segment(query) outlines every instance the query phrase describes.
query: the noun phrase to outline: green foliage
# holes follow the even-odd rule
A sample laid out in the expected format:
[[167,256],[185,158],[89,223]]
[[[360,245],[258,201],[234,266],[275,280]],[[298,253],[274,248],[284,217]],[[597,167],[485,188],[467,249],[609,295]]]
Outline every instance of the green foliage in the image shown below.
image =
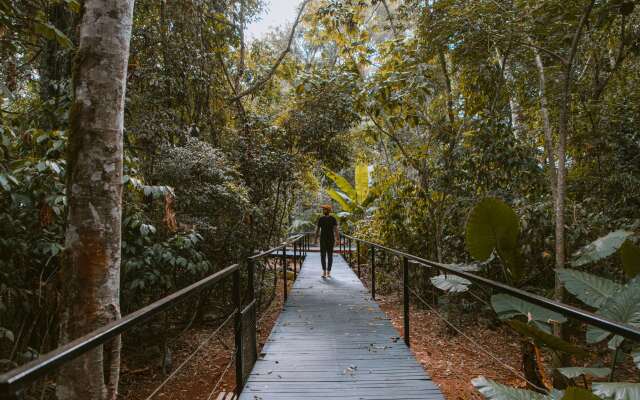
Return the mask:
[[571,263],[574,267],[583,265],[604,259],[617,251],[634,232],[623,230],[617,230],[597,239],[591,243],[585,246],[573,254],[573,259]]
[[640,384],[636,383],[625,383],[621,382],[611,383],[603,383],[597,382],[593,384],[592,390],[595,394],[606,400],[640,400]]
[[300,219],[294,219],[291,223],[288,229],[289,234],[302,233],[312,231],[315,227],[314,223],[308,220]]
[[41,35],[45,38],[51,40],[55,40],[58,44],[64,48],[69,48],[73,47],[72,41],[60,30],[50,23],[46,22],[35,22],[35,32]]
[[525,317],[526,321],[530,321],[538,327],[546,332],[550,332],[550,324],[555,321],[561,323],[568,321],[563,315],[506,294],[496,294],[491,297],[491,304],[500,319],[505,320],[520,316]]
[[568,291],[586,304],[595,308],[599,308],[618,293],[623,287],[610,279],[603,278],[581,271],[565,268],[556,270],[558,278],[565,286]]
[[[624,287],[612,297],[606,301],[596,313],[607,318],[636,327],[640,327],[640,281],[633,280]],[[602,341],[611,336],[611,333],[590,325],[587,330],[587,343],[597,343]],[[624,338],[616,335],[609,342],[609,346],[612,350],[618,348]]]
[[451,293],[458,293],[465,292],[470,288],[468,288],[471,283],[470,281],[464,278],[451,274],[441,274],[431,278],[432,284],[439,289]]
[[376,194],[375,190],[371,190],[369,175],[369,167],[367,163],[359,162],[355,168],[355,187],[344,177],[326,168],[324,170],[325,175],[336,185],[339,190],[328,188],[324,190],[333,200],[339,204],[345,216],[358,218],[363,216],[366,212],[365,207],[375,199]]
[[503,385],[481,376],[472,380],[471,383],[487,400],[554,400],[554,397],[527,390],[518,389]]
[[536,327],[536,325],[529,324],[516,320],[510,320],[506,322],[517,332],[532,339],[539,346],[543,346],[556,351],[572,354],[585,355],[586,353],[581,347],[562,340],[562,339]]
[[601,398],[595,395],[591,392],[586,389],[582,388],[574,387],[569,387],[565,392],[564,397],[563,395],[562,400],[601,400]]
[[521,263],[518,244],[518,237],[520,229],[517,214],[503,201],[496,198],[485,198],[472,209],[469,215],[466,226],[466,243],[470,253],[476,260],[485,261],[490,257],[494,250],[508,268],[511,276],[517,279],[521,273]]
[[349,183],[347,179],[332,171],[327,169],[324,170],[326,176],[338,187],[345,197],[349,199],[350,203],[357,203],[357,192],[355,188]]
[[623,244],[620,249],[620,254],[623,268],[626,274],[629,278],[633,278],[640,273],[640,247],[629,240],[626,240]]
[[348,202],[351,200],[346,194],[330,188],[324,190],[329,196],[332,199],[339,204],[342,210],[349,213],[353,211],[354,207],[352,203]]
[[557,369],[561,374],[570,379],[574,379],[579,377],[583,375],[592,377],[601,378],[605,378],[609,376],[611,372],[611,368],[597,368],[575,367],[567,367],[563,368],[559,368]]
[[355,167],[355,180],[356,202],[363,205],[369,194],[370,185],[369,178],[369,167],[368,163],[362,162],[358,162]]

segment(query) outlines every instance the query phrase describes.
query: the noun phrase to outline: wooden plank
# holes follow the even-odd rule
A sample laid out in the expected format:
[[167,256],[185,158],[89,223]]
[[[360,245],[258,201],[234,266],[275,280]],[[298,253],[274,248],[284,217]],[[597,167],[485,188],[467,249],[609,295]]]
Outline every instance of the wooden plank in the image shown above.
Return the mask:
[[289,298],[266,343],[239,399],[244,400],[295,399],[313,400],[317,399],[364,400],[403,399],[444,400],[438,388],[425,373],[379,306],[370,299],[370,294],[340,256],[334,255],[332,278],[326,279],[321,278],[320,256],[316,253],[308,253],[298,278],[289,294]]

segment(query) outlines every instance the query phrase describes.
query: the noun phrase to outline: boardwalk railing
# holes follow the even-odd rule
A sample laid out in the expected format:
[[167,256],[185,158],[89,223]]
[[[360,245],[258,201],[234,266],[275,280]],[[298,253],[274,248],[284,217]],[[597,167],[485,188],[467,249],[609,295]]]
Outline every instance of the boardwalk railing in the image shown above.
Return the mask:
[[627,339],[640,343],[640,330],[632,326],[600,316],[591,312],[556,301],[495,281],[477,275],[472,273],[453,268],[449,265],[435,262],[372,242],[341,233],[340,250],[350,258],[353,256],[352,245],[356,243],[356,265],[358,277],[361,277],[360,264],[361,247],[368,249],[370,254],[371,293],[374,300],[376,295],[376,255],[381,252],[398,257],[402,260],[402,273],[404,337],[406,344],[410,346],[410,315],[409,310],[411,290],[409,269],[411,264],[418,268],[429,268],[439,272],[444,272],[464,278],[472,282],[518,298],[556,312],[566,317],[575,319],[587,324],[621,336]]
[[[233,280],[233,302],[234,308],[228,319],[234,317],[235,358],[236,370],[236,391],[241,391],[245,378],[255,362],[257,356],[255,307],[256,303],[255,290],[255,271],[257,261],[263,258],[277,256],[282,258],[285,293],[287,285],[287,248],[293,248],[293,263],[309,250],[310,243],[309,234],[304,233],[294,236],[286,240],[283,244],[248,258],[246,262],[229,266],[197,282],[146,306],[118,320],[112,322],[92,332],[13,370],[0,375],[0,400],[16,400],[24,398],[24,390],[31,383],[55,371],[63,365],[128,331],[135,326],[164,311],[171,309],[186,299],[206,288],[229,278]],[[248,305],[242,308],[241,271],[246,268],[248,280]],[[248,349],[244,348],[246,343],[250,343]],[[248,325],[246,321],[253,321]],[[245,318],[252,315],[254,318]]]

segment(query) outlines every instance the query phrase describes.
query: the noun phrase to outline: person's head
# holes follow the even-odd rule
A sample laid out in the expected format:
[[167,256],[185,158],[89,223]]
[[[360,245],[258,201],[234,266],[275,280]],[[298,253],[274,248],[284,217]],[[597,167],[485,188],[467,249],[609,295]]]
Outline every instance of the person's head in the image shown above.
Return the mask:
[[327,205],[322,205],[324,206],[321,206],[323,213],[326,216],[330,214],[331,212],[331,206]]

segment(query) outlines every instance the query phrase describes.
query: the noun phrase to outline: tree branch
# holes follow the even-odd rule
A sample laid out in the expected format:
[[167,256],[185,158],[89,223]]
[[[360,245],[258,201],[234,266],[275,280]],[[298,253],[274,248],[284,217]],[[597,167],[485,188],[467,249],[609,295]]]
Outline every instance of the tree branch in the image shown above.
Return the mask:
[[305,8],[312,0],[305,0],[301,6],[289,36],[287,46],[281,53],[266,75],[259,79],[250,87],[234,96],[231,100],[235,101],[255,92],[267,83],[272,77],[291,49],[291,45],[295,36],[296,30]]
[[514,44],[515,43],[529,47],[533,48],[551,56],[551,57],[555,58],[560,61],[563,65],[567,65],[569,61],[560,55],[553,51],[537,45],[532,43],[526,43],[528,42],[514,40]]

